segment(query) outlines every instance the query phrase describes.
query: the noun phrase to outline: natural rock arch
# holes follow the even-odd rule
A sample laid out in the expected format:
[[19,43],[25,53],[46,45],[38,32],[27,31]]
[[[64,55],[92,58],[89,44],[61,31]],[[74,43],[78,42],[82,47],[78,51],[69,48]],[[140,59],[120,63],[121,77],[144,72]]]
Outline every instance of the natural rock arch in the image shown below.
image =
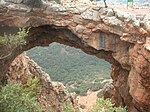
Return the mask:
[[[22,49],[18,48],[15,49],[10,56],[3,60],[0,60],[1,67],[0,74],[1,81],[4,81],[5,75],[11,63],[17,55],[21,54],[24,51],[36,46],[46,46],[53,42],[56,42],[75,47],[79,48],[88,54],[98,56],[96,57],[102,58],[109,62],[113,64],[112,73],[112,78],[114,81],[115,92],[113,97],[117,105],[127,105],[130,112],[137,111],[148,112],[150,109],[150,87],[149,89],[150,81],[150,50],[149,46],[150,36],[150,27],[148,21],[141,20],[134,15],[122,14],[116,10],[103,8],[96,6],[85,4],[71,5],[71,4],[64,6],[56,4],[50,3],[46,6],[42,8],[33,8],[31,12],[28,6],[21,4],[13,3],[9,3],[4,5],[0,8],[0,18],[1,32],[5,25],[5,27],[9,28],[9,26],[18,27],[31,27],[27,41],[27,45],[23,46]],[[3,46],[1,46],[1,54],[3,51]]]
[[[16,48],[13,52],[10,57],[11,57],[10,60],[9,59],[9,55],[6,59],[8,58],[9,62],[8,67],[10,64],[15,58],[16,57],[23,52],[28,50],[34,47],[39,46],[47,46],[52,43],[55,42],[70,46],[81,49],[83,51],[87,54],[92,55],[94,55],[100,58],[104,59],[114,65],[122,67],[121,66],[115,59],[114,59],[112,55],[112,51],[98,50],[90,46],[81,39],[71,32],[71,31],[64,27],[59,27],[52,25],[53,26],[47,25],[42,25],[44,26],[32,27],[31,27],[26,41],[27,41],[26,45],[21,48]],[[3,32],[9,33],[13,33],[13,34],[18,32],[18,28],[17,27],[13,27],[5,26],[6,27],[1,27],[1,32],[3,35]]]

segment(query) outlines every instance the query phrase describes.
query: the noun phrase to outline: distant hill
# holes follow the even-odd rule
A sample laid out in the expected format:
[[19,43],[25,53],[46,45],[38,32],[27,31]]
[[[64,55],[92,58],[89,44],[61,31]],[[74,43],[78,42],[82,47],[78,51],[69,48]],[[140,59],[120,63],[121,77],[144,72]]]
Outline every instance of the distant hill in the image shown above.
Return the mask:
[[[70,87],[75,88],[75,89],[80,88],[79,92],[81,89],[85,89],[82,91],[84,92],[88,89],[94,87],[93,89],[95,89],[102,88],[100,83],[100,79],[102,82],[102,78],[107,79],[105,78],[109,79],[110,77],[111,65],[107,62],[101,59],[96,58],[95,56],[91,56],[84,53],[80,50],[75,48],[63,45],[57,43],[53,43],[48,47],[37,47],[27,51],[27,55],[41,66],[45,72],[46,71],[49,75],[50,74],[51,79],[55,81],[59,81]],[[96,83],[93,82],[96,81]]]

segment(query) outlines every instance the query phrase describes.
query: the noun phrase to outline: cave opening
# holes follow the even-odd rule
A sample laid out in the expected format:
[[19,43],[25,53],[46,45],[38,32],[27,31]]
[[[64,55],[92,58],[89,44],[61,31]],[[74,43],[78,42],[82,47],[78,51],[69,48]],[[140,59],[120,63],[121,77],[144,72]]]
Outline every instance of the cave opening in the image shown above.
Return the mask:
[[111,75],[111,64],[105,61],[94,56],[88,55],[79,49],[78,49],[54,42],[55,43],[51,43],[48,47],[35,47],[27,51],[26,54],[38,64],[45,72],[49,74],[52,81],[57,81],[63,83],[67,89],[70,93],[74,93],[74,91],[77,95],[77,98],[79,105],[84,105],[87,109],[92,108],[91,106],[95,103],[97,98],[99,98],[103,96],[103,92],[112,82]]
[[[119,76],[121,72],[127,74],[129,73],[125,71],[127,70],[122,69],[121,65],[120,64],[112,55],[113,51],[109,50],[110,49],[96,49],[93,47],[89,45],[81,38],[80,38],[76,35],[70,30],[65,27],[60,27],[52,25],[53,26],[47,25],[42,25],[44,26],[32,27],[30,29],[29,34],[27,38],[26,37],[27,44],[18,49],[17,47],[12,53],[5,61],[5,65],[7,65],[3,67],[2,65],[1,69],[2,68],[0,72],[1,72],[1,75],[7,73],[8,70],[11,65],[12,62],[17,56],[25,51],[27,51],[32,48],[39,46],[43,47],[48,46],[53,43],[55,42],[57,43],[64,44],[64,45],[80,49],[87,54],[90,55],[96,56],[98,58],[104,59],[111,64],[113,64],[113,70],[117,70],[115,74],[115,75],[117,74]],[[116,96],[119,100],[118,102],[114,102],[118,105],[122,105],[124,106],[126,105],[121,103],[125,101],[124,100],[120,94],[119,92]],[[122,75],[123,79],[125,76],[125,81],[128,75]],[[111,46],[108,46],[108,43],[106,43],[106,47],[105,48],[109,47],[110,48],[111,48],[112,44]],[[119,82],[125,85],[123,86],[126,86],[126,82]],[[112,79],[116,81],[117,81],[114,76],[112,76]],[[103,40],[102,38],[100,43],[103,43],[104,39]],[[14,29],[10,30],[14,33]],[[126,87],[127,92],[128,91],[128,87]],[[112,94],[109,96],[107,97],[112,97]],[[117,48],[113,48],[111,49],[115,49]],[[113,38],[116,38],[116,34],[115,37]],[[0,62],[3,63],[4,63],[4,62]],[[103,38],[103,36],[101,37]],[[99,38],[101,38],[100,36]],[[104,47],[103,45],[102,47]],[[110,68],[109,66],[108,68]],[[3,80],[2,78],[1,80]],[[101,80],[100,82],[102,82]],[[118,43],[118,40],[117,41]],[[115,45],[115,42],[114,43]]]
[[[100,84],[101,82],[105,83],[111,79],[110,75],[111,71],[111,64],[110,64],[107,62],[94,56],[88,55],[79,49],[78,49],[54,42],[47,47],[36,47],[31,49],[27,51],[27,55],[36,62],[37,62],[39,66],[41,66],[46,73],[50,74],[50,76],[53,81],[57,81],[61,82],[66,86],[70,87],[70,91],[76,92],[82,95],[86,95],[88,89],[94,90],[95,91],[99,88],[101,88],[101,90],[104,85],[105,84]],[[80,87],[80,90],[77,89],[77,87]],[[91,86],[93,87],[90,88],[90,86]],[[89,86],[89,87],[85,87],[88,86]],[[95,85],[95,89],[94,87]]]

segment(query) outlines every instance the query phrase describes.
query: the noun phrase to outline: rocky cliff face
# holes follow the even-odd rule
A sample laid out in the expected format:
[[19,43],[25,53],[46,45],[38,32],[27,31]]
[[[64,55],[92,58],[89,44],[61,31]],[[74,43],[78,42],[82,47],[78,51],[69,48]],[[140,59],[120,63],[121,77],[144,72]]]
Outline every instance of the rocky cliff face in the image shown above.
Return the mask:
[[[2,0],[6,2],[0,5],[0,19],[1,31],[11,29],[10,26],[13,26],[13,29],[18,29],[14,27],[31,27],[29,34],[27,38],[27,44],[19,48],[14,49],[11,55],[9,55],[6,59],[0,60],[0,81],[4,80],[8,69],[12,62],[16,56],[24,51],[36,46],[46,46],[52,43],[52,42],[56,42],[71,46],[82,49],[85,53],[99,57],[104,59],[109,62],[113,64],[112,73],[112,78],[114,81],[114,91],[113,98],[117,105],[127,105],[130,112],[150,112],[150,87],[149,89],[150,81],[150,21],[142,16],[138,16],[120,11],[115,9],[109,8],[103,8],[97,4],[77,3],[79,4],[70,3],[66,3],[62,5],[51,2],[46,2],[46,5],[43,4],[41,8],[30,8],[32,7],[12,0],[8,1],[6,0]],[[0,46],[1,50],[1,54],[3,55],[4,46]]]
[[40,94],[38,96],[38,101],[41,105],[42,107],[42,111],[44,112],[48,112],[52,109],[56,111],[53,112],[61,112],[65,103],[70,103],[77,107],[77,105],[75,99],[67,92],[65,87],[62,83],[56,82],[51,81],[49,75],[42,71],[40,67],[33,61],[23,53],[17,57],[16,58],[12,63],[9,69],[7,76],[8,76],[8,80],[19,82],[23,84],[27,82],[28,77],[38,77],[40,78],[41,90]]

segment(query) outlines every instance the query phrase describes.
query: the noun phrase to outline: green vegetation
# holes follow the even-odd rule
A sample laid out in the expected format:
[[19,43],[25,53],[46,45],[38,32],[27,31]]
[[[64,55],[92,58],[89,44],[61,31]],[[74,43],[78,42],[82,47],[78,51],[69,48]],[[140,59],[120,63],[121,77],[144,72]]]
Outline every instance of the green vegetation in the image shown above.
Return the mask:
[[78,112],[76,109],[75,110],[72,104],[64,104],[63,111],[61,112]]
[[33,78],[30,78],[28,79],[26,84],[22,85],[18,83],[12,82],[7,82],[9,83],[5,86],[1,86],[0,93],[0,112],[41,112],[40,107],[40,106],[37,101],[37,95],[40,90],[39,81],[39,79],[37,78],[31,79]]
[[71,92],[75,92],[81,95],[86,95],[87,90],[90,89],[94,91],[101,89],[104,85],[104,83],[100,83],[105,79],[110,79],[110,73],[111,67],[109,63],[103,60],[99,59],[94,56],[91,56],[84,53],[80,50],[75,48],[63,45],[57,43],[53,43],[48,47],[37,47],[32,49],[27,52],[27,55],[36,62],[38,63],[38,65],[42,67],[44,71],[51,75],[50,76],[52,80],[61,82],[67,86],[68,90]]
[[27,30],[23,28],[19,28],[19,32],[16,34],[11,34],[7,35],[5,34],[2,36],[0,36],[0,45],[4,46],[3,47],[3,49],[1,49],[1,53],[2,52],[0,56],[0,58],[1,60],[5,58],[6,58],[11,55],[13,51],[17,48],[22,48],[23,45],[26,45],[26,40],[25,38],[27,37],[29,30],[28,28]]
[[16,47],[21,45],[25,45],[26,43],[25,37],[28,35],[29,31],[29,29],[27,29],[27,30],[23,28],[19,28],[19,32],[16,34],[11,34],[7,35],[5,33],[4,36],[0,36],[0,44],[6,45],[7,47],[11,48],[15,46]]
[[[127,107],[120,107],[122,106],[116,107],[114,105],[114,103],[113,105],[110,99],[104,99],[103,97],[98,99],[97,99],[96,103],[93,108],[90,112],[128,112],[126,108]],[[63,111],[61,112],[81,112],[79,110],[73,109],[75,108],[71,105],[73,104],[64,104],[63,109]],[[85,105],[80,105],[80,108],[85,109],[86,108]],[[50,112],[55,112],[51,110]]]
[[83,83],[76,85],[73,89],[72,87],[68,87],[68,91],[70,92],[74,92],[82,96],[86,96],[87,94],[87,92],[89,89],[93,91],[97,91],[103,88],[104,85],[99,82],[95,83],[97,82],[85,82],[87,83],[81,82]]
[[97,98],[96,105],[93,107],[92,112],[127,112],[126,108],[120,107],[114,107],[114,104],[112,104],[110,99],[104,99],[103,97],[98,99]]
[[103,91],[99,91],[97,94],[98,99],[99,98],[103,97]]
[[[12,53],[16,50],[22,49],[23,46],[26,45],[26,38],[28,35],[29,29],[19,28],[19,32],[16,34],[12,34],[6,35],[6,33],[3,34],[5,35],[0,36],[0,50],[1,48],[0,53],[0,58],[1,64],[4,68],[3,64],[4,66],[8,60],[4,60],[7,58],[12,55]],[[0,84],[4,84],[4,86],[7,82],[8,81],[4,79],[8,79],[6,77],[6,71],[1,70],[1,77]],[[4,61],[1,61],[2,60]]]
[[[97,99],[96,103],[93,108],[90,112],[127,112],[126,107],[121,107],[121,106],[119,107],[115,107],[114,104],[113,105],[110,99],[104,99],[103,97],[98,99]],[[70,104],[64,104],[63,111],[61,112],[80,112],[78,110],[74,109],[72,105]],[[85,105],[80,105],[80,108],[84,109],[85,107],[86,109]]]
[[[63,107],[61,112],[81,112],[77,109],[75,109],[71,103],[64,103]],[[56,112],[56,111],[51,109],[47,112]]]

